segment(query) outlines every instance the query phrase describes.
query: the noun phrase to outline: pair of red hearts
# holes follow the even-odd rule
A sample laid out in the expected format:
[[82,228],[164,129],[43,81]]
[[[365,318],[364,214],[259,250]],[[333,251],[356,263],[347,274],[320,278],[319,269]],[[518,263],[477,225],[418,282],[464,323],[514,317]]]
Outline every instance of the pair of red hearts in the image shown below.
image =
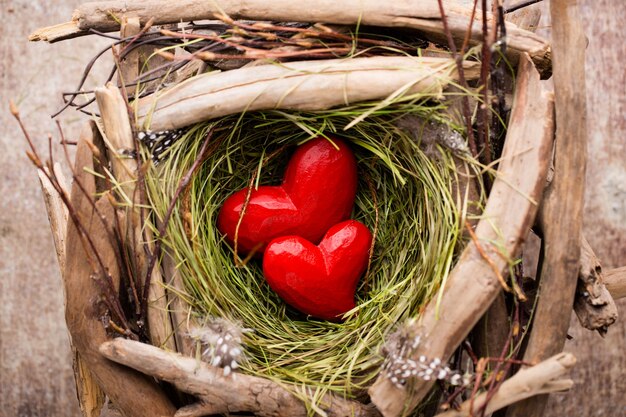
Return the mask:
[[[357,185],[356,160],[348,145],[335,137],[331,141],[318,137],[299,147],[289,161],[282,184],[278,186],[262,186],[251,191],[246,188],[235,193],[226,200],[218,216],[217,226],[232,246],[237,234],[237,249],[240,254],[246,254],[256,250],[263,253],[263,271],[268,284],[286,302],[306,314],[328,320],[338,320],[342,314],[355,307],[354,295],[358,281],[367,267],[372,237],[366,226],[356,220],[348,220],[353,207]],[[243,218],[240,214],[250,193]]]

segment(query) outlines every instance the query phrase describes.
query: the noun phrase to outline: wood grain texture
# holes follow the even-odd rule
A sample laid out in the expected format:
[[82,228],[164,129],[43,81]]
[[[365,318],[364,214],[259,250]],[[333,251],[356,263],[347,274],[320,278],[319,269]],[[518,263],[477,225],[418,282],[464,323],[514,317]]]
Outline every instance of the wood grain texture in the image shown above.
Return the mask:
[[[142,202],[141,188],[137,186],[137,160],[124,155],[124,151],[134,151],[135,145],[126,103],[119,89],[110,82],[104,87],[97,88],[95,94],[102,118],[109,157],[115,177],[119,181],[122,192],[118,194],[123,203],[128,203],[126,231],[122,231],[122,236],[127,236],[127,245],[133,248],[135,273],[140,277],[138,281],[143,284],[147,274],[149,261],[146,249],[152,253],[153,245],[153,235],[150,230],[146,230],[139,206]],[[149,304],[147,314],[150,339],[154,345],[167,347],[171,350],[176,350],[175,340],[172,336],[172,325],[168,309],[168,302],[163,279],[160,268],[154,268],[151,273],[148,300]]]
[[[626,19],[626,2],[607,0],[579,0],[585,33],[588,43],[586,50],[588,157],[583,225],[584,233],[606,271],[625,266],[626,254],[626,124],[626,84],[624,80],[624,65],[622,57],[626,56],[626,33],[623,29],[623,23]],[[544,415],[584,417],[611,417],[626,414],[626,379],[624,373],[626,358],[623,351],[626,344],[626,300],[617,300],[619,319],[610,329],[605,339],[579,326],[577,318],[572,315],[568,333],[572,338],[565,343],[564,349],[575,354],[579,362],[570,374],[576,383],[570,393],[551,395]],[[545,32],[551,28],[550,20],[540,22],[540,29]]]
[[[578,2],[566,0],[551,0],[550,7],[554,64],[553,69],[553,79],[555,92],[556,134],[554,157],[554,177],[544,196],[539,217],[539,224],[543,234],[544,257],[542,262],[537,305],[533,314],[533,321],[524,356],[525,362],[536,363],[561,351],[566,340],[580,267],[584,183],[580,179],[584,178],[586,165],[587,144],[585,70],[585,40]],[[545,395],[532,398],[514,405],[507,410],[507,417],[541,417],[549,398]]]
[[[362,101],[384,99],[395,94],[406,94],[421,93],[439,96],[445,86],[457,78],[454,62],[447,58],[382,57],[291,62],[278,65],[267,64],[218,73],[206,73],[151,96],[139,100],[136,111],[139,125],[154,131],[180,128],[191,124],[240,112],[274,109],[304,110],[325,109],[340,105],[349,105]],[[469,80],[479,77],[479,66],[474,63],[464,61],[465,76]]]
[[612,297],[617,300],[618,299],[626,297],[626,266],[614,269],[606,271],[604,278],[604,282]]
[[[65,270],[66,260],[66,249],[65,244],[68,219],[68,211],[59,194],[46,175],[42,171],[38,172],[54,243],[57,254],[58,263],[61,270]],[[73,358],[73,366],[78,402],[84,417],[98,417],[105,400],[105,396],[95,380],[90,370],[74,346],[71,347]],[[54,167],[54,175],[65,194],[69,196],[69,185],[64,177],[60,164],[56,163]]]

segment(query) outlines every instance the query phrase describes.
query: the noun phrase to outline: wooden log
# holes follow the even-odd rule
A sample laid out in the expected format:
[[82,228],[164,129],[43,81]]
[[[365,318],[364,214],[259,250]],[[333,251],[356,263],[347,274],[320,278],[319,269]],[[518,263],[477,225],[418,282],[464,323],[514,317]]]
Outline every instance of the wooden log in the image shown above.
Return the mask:
[[605,284],[611,295],[614,299],[618,299],[626,297],[626,266],[624,267],[618,268],[607,271],[604,276],[604,280]]
[[[533,364],[562,351],[567,335],[580,266],[582,221],[587,141],[586,114],[585,54],[586,42],[577,2],[565,0],[552,0],[550,6],[552,21],[552,37],[554,44],[554,76],[556,124],[557,125],[554,162],[554,179],[546,190],[539,218],[540,226],[543,232],[545,254],[540,277],[539,296],[524,360]],[[535,397],[513,406],[507,413],[507,417],[538,417],[542,415],[547,401],[547,395]]]
[[[201,402],[182,408],[176,413],[177,417],[184,417],[243,412],[251,412],[259,416],[275,417],[279,416],[304,417],[309,415],[303,402],[280,384],[261,378],[237,373],[225,376],[222,368],[214,367],[196,359],[165,351],[153,346],[120,338],[101,344],[100,352],[111,360],[173,384],[180,390],[197,396]],[[379,415],[375,408],[353,401],[346,400],[332,394],[326,394],[321,400],[319,407],[325,411],[328,417],[374,417]]]
[[[213,19],[215,15],[224,13],[235,19],[247,19],[265,21],[293,21],[316,22],[351,25],[357,24],[390,27],[401,27],[412,28],[428,34],[445,43],[444,31],[437,0],[399,0],[392,2],[383,2],[375,0],[310,0],[303,9],[302,4],[288,0],[222,0],[216,1],[184,0],[173,2],[166,0],[151,0],[130,3],[124,0],[83,3],[74,11],[71,22],[37,30],[28,38],[32,41],[44,40],[51,42],[87,34],[89,29],[104,31],[118,31],[121,16],[138,17],[143,25],[152,17],[157,25],[207,19]],[[508,49],[516,56],[523,52],[528,53],[542,73],[550,67],[550,44],[539,36],[509,23],[506,28]],[[457,41],[462,42],[470,25],[471,9],[462,6],[455,2],[447,1],[445,7],[449,28]],[[480,16],[477,16],[471,31],[471,37],[475,43],[482,39]],[[492,19],[490,12],[488,18]]]
[[[429,93],[438,96],[447,84],[456,79],[454,61],[445,58],[381,57],[329,60],[295,62],[278,65],[264,65],[218,73],[206,73],[168,89],[156,95],[139,100],[136,111],[139,124],[154,131],[175,129],[205,120],[248,111],[274,109],[317,110],[369,100],[384,99],[393,94]],[[476,79],[479,75],[479,63],[465,61],[464,66],[466,79]]]
[[[536,365],[521,370],[502,384],[498,390],[488,402],[484,414],[488,415],[507,406],[532,396],[570,389],[574,383],[569,379],[557,379],[574,366],[577,360],[571,353],[560,353]],[[472,400],[468,400],[461,404],[459,409],[438,414],[437,417],[469,417],[479,415],[481,408],[485,405],[487,394],[483,393]]]
[[[160,416],[173,416],[175,409],[154,381],[137,372],[109,361],[98,352],[98,347],[108,339],[102,320],[105,313],[99,307],[102,294],[102,289],[94,277],[95,272],[89,260],[95,256],[94,251],[98,253],[113,280],[119,282],[119,271],[113,244],[109,239],[108,231],[113,225],[113,218],[116,214],[108,199],[104,198],[96,203],[96,207],[103,216],[106,227],[89,199],[95,197],[95,182],[93,176],[87,172],[93,170],[92,152],[86,142],[91,140],[92,130],[88,128],[79,141],[76,157],[76,176],[71,195],[72,208],[93,240],[94,249],[85,248],[84,236],[74,223],[70,222],[67,229],[66,244],[66,253],[72,255],[67,257],[63,275],[66,289],[66,320],[73,344],[100,386],[107,395],[119,408],[125,417],[139,417],[147,415]],[[79,181],[88,196],[78,186]]]
[[[481,255],[474,242],[469,243],[449,277],[440,304],[435,300],[429,303],[420,317],[406,326],[408,334],[421,337],[421,343],[410,357],[416,358],[422,355],[441,358],[444,362],[466,336],[501,290],[500,277],[506,276],[510,263],[518,253],[527,231],[533,223],[537,208],[537,203],[544,189],[554,131],[553,119],[552,94],[544,90],[530,59],[522,59],[518,73],[516,94],[501,164],[486,207],[475,233],[481,246],[488,249],[489,262]],[[372,401],[386,417],[397,416],[404,412],[412,410],[428,391],[433,382],[419,380],[411,381],[412,390],[396,387],[385,375],[381,375],[369,391]],[[498,242],[498,251],[489,242]]]
[[605,335],[609,326],[613,324],[617,320],[618,314],[616,305],[604,282],[602,268],[600,263],[593,250],[583,235],[581,238],[581,254],[577,288],[574,305],[574,309],[581,325],[590,330],[597,330],[601,336]]
[[[137,187],[137,160],[127,155],[135,149],[133,136],[126,103],[117,87],[110,83],[103,87],[97,88],[95,94],[100,110],[112,166],[116,181],[120,184],[121,191],[120,195],[129,209],[127,217],[128,222],[128,229],[122,232],[122,236],[127,236],[127,245],[133,249],[134,260],[136,260],[135,273],[139,275],[140,281],[146,278],[148,266],[148,260],[146,254],[146,248],[152,252],[152,235],[142,222],[143,218],[138,207],[141,202],[141,192]],[[173,333],[172,325],[168,310],[168,302],[163,279],[159,268],[153,268],[151,275],[148,299],[149,307],[147,313],[149,333],[152,343],[157,346],[164,346],[172,350],[176,350],[175,338],[172,337]],[[136,65],[139,61],[130,61]],[[127,75],[132,72],[128,69]]]

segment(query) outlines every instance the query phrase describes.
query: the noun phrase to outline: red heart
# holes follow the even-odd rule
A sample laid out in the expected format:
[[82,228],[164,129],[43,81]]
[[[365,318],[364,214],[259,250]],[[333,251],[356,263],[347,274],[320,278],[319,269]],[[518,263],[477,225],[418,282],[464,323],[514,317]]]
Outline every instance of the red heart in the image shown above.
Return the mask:
[[[290,160],[285,173],[283,183],[278,186],[262,186],[252,192],[237,234],[237,251],[243,255],[255,250],[260,254],[272,239],[282,236],[296,235],[317,243],[332,225],[349,218],[354,202],[357,185],[357,176],[356,161],[348,145],[341,140],[333,138],[332,143],[326,139],[319,137],[299,147]],[[234,238],[241,211],[248,192],[247,188],[235,193],[226,200],[218,215],[217,224],[219,230],[226,235],[226,240],[234,247]]]
[[299,236],[288,236],[275,239],[268,245],[263,257],[263,271],[268,284],[284,301],[300,311],[318,318],[335,321],[340,319],[341,315],[355,307],[354,296],[358,281],[367,267],[372,236],[367,227],[355,220],[347,220],[330,228],[318,246]]

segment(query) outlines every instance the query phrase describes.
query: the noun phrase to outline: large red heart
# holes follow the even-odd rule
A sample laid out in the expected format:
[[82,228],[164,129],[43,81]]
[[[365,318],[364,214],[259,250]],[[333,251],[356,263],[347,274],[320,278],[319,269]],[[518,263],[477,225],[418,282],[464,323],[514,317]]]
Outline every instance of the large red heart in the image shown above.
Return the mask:
[[347,220],[330,228],[318,246],[299,236],[288,236],[275,239],[268,245],[263,258],[263,271],[266,279],[271,288],[286,302],[303,313],[322,319],[335,321],[340,320],[340,316],[355,307],[354,296],[358,281],[367,268],[372,236],[367,227],[355,220]]
[[[357,185],[357,176],[356,161],[348,145],[341,140],[333,138],[332,143],[326,139],[319,137],[299,147],[289,161],[282,184],[278,186],[262,186],[252,191],[237,234],[237,252],[246,254],[254,250],[261,254],[272,239],[282,236],[296,235],[317,243],[332,225],[349,218],[354,202]],[[219,230],[226,235],[226,240],[234,246],[235,233],[248,191],[246,188],[235,193],[226,200],[218,215],[217,224]]]

